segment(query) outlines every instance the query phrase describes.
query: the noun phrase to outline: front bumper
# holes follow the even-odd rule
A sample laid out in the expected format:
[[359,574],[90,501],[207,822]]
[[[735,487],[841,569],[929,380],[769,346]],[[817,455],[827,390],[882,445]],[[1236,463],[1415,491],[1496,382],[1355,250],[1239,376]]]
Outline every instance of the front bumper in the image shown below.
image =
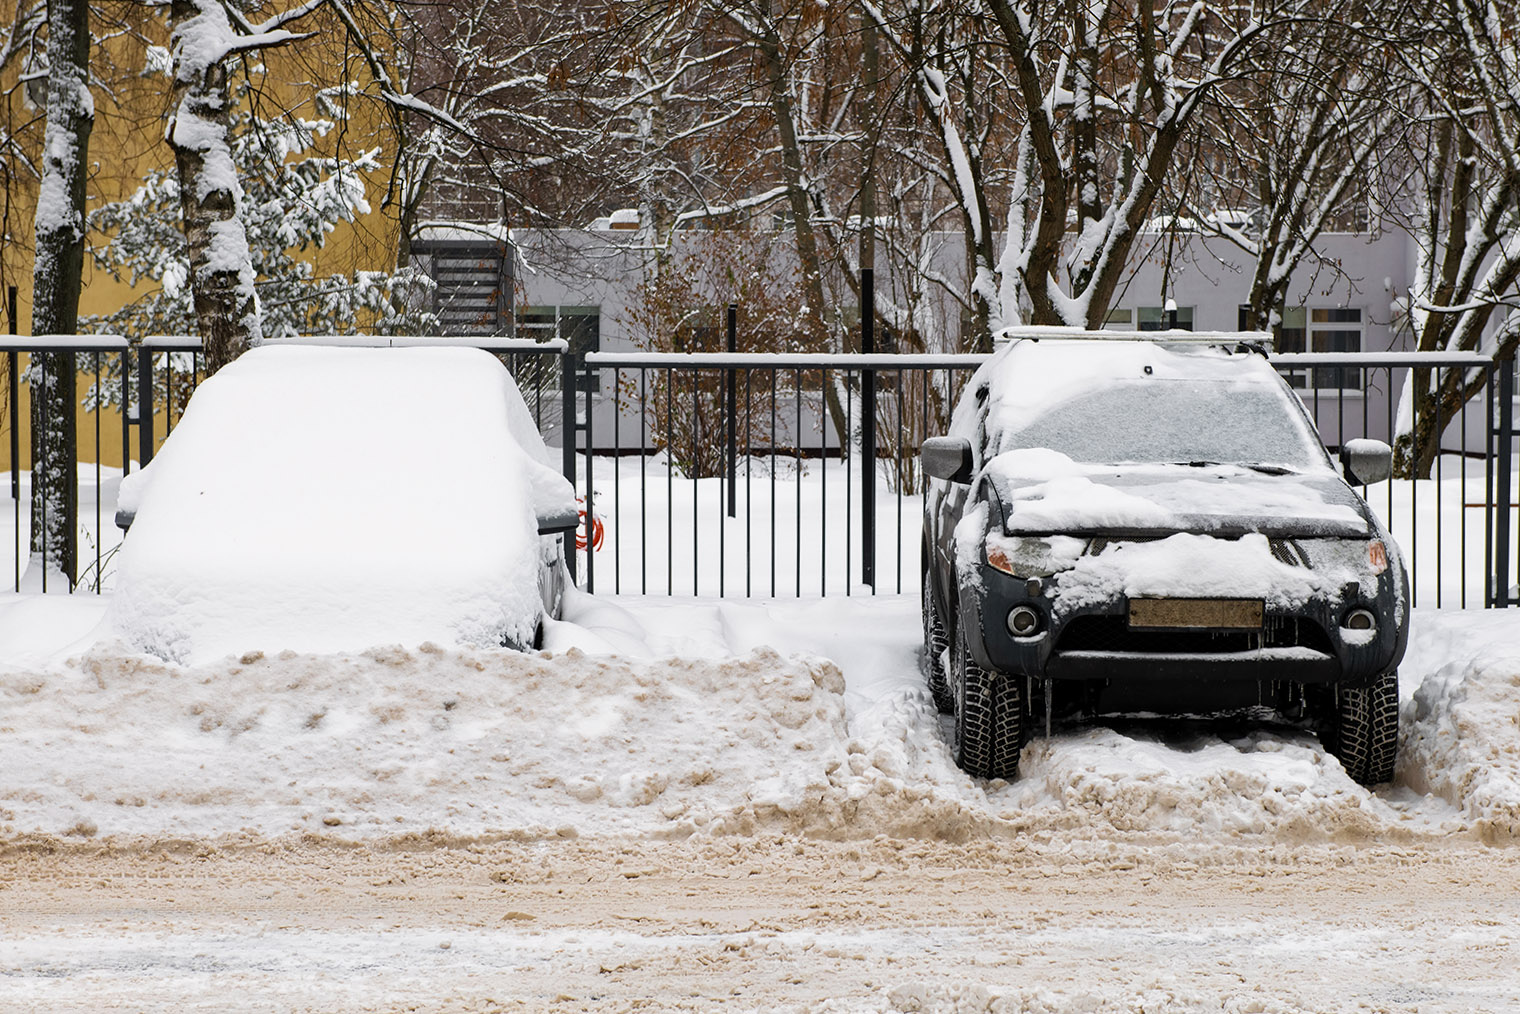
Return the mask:
[[[1165,631],[1129,629],[1129,599],[1121,597],[1068,610],[1061,607],[1051,579],[1033,581],[1011,577],[983,563],[975,581],[963,583],[959,600],[961,622],[969,652],[980,664],[1002,672],[1052,680],[1267,682],[1364,685],[1399,664],[1407,641],[1406,611],[1398,600],[1403,591],[1392,566],[1380,579],[1375,597],[1354,586],[1286,608],[1266,606],[1260,632],[1195,629]],[[1341,618],[1354,608],[1366,608],[1378,618],[1377,631],[1363,641],[1341,629]],[[1004,619],[1020,605],[1035,608],[1044,621],[1034,636],[1015,637]]]

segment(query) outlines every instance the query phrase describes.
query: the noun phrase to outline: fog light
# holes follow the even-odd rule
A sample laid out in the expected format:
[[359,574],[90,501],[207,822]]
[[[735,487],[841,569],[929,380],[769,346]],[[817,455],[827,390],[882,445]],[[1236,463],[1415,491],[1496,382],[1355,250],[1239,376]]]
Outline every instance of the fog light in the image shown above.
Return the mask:
[[1007,616],[1007,627],[1012,634],[1017,637],[1027,637],[1037,632],[1040,625],[1040,616],[1036,610],[1026,605],[1014,606]]
[[1370,610],[1358,608],[1351,611],[1344,617],[1342,624],[1343,628],[1354,631],[1367,631],[1376,629],[1376,618]]

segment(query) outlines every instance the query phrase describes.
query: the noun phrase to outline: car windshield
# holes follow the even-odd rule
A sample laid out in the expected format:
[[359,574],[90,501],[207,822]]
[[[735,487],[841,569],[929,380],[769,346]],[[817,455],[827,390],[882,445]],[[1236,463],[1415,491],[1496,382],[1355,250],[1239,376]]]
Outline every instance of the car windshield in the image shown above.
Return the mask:
[[1105,385],[1051,407],[1022,428],[1003,434],[998,449],[1049,448],[1082,463],[1172,462],[1193,464],[1222,463],[1281,466],[1299,471],[1325,466],[1324,451],[1296,406],[1285,400],[1293,395],[1273,385],[1261,383],[1238,384],[1196,378],[1148,379]]

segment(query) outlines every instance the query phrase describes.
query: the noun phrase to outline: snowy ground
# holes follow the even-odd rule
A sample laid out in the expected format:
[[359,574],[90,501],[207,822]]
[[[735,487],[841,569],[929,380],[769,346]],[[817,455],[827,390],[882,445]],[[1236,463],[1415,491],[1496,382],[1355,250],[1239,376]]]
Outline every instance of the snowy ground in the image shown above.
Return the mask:
[[[760,1009],[838,1011],[1518,1011],[1520,995],[1520,613],[1416,609],[1402,681],[1402,747],[1396,782],[1372,792],[1354,784],[1304,729],[1265,721],[1153,721],[1065,727],[1028,745],[1018,783],[972,781],[955,769],[920,678],[917,596],[750,600],[575,595],[542,654],[393,644],[341,655],[294,654],[271,644],[188,668],[127,652],[108,637],[110,595],[0,594],[0,1010]],[[837,563],[835,546],[806,544],[804,560]]]
[[1352,783],[1306,731],[1276,724],[1177,722],[1065,728],[1028,746],[1019,783],[976,783],[954,768],[919,678],[917,602],[899,597],[741,603],[577,597],[542,655],[394,646],[351,655],[254,654],[188,669],[93,641],[104,598],[0,596],[0,971],[0,1008],[177,1010],[240,1007],[246,1009],[633,1009],[640,1006],[859,1011],[1520,1010],[1520,869],[1510,856],[1520,825],[1520,622],[1509,614],[1418,610],[1404,679],[1404,751],[1396,784],[1371,793]]

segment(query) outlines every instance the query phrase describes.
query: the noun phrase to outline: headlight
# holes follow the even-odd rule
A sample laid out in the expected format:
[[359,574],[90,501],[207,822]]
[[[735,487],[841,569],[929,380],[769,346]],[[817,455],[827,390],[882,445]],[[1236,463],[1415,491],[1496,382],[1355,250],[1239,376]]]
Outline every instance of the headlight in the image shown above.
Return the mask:
[[1347,583],[1356,583],[1362,586],[1364,594],[1376,594],[1376,578],[1389,569],[1391,550],[1382,540],[1321,538],[1297,540],[1313,570],[1325,579],[1326,584],[1341,586]]
[[987,562],[993,568],[1011,576],[1024,577],[1047,577],[1075,566],[1085,545],[1085,540],[1067,536],[1029,537],[1006,536],[993,532],[986,536],[985,549]]

